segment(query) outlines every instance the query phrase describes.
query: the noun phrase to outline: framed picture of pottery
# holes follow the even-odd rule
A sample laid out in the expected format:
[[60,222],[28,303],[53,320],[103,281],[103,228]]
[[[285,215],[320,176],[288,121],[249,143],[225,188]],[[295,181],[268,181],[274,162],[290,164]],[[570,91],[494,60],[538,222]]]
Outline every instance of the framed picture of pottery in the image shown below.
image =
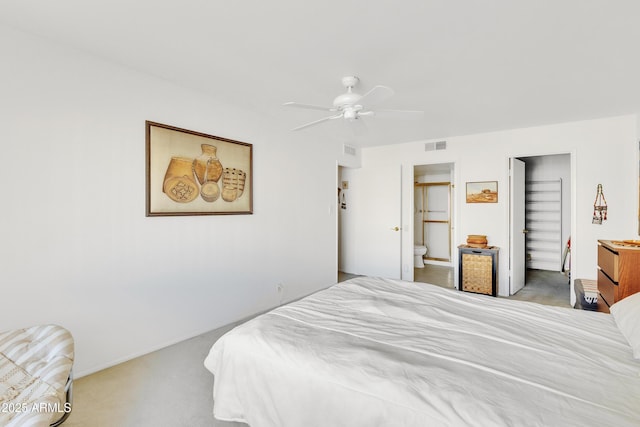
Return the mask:
[[206,134],[146,120],[146,216],[213,215],[238,214],[252,214],[253,189],[252,184],[252,144]]
[[482,182],[466,182],[466,203],[498,203],[498,181],[484,181]]

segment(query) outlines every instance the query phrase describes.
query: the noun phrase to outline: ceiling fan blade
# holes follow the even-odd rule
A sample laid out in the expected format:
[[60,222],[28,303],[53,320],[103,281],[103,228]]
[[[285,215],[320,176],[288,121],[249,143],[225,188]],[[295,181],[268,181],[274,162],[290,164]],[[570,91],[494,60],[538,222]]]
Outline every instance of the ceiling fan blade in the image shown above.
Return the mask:
[[300,130],[320,123],[334,119],[340,118],[344,115],[341,113],[336,115],[330,116],[314,121],[292,129],[294,131]]
[[392,110],[384,109],[380,110],[376,109],[372,114],[376,117],[384,118],[401,119],[421,119],[424,115],[424,111],[400,110]]
[[314,105],[309,104],[305,104],[294,102],[287,102],[283,104],[283,106],[307,109],[317,110],[328,111],[338,111],[334,108],[332,108]]
[[369,108],[376,105],[385,100],[393,96],[394,92],[391,88],[384,86],[378,85],[373,88],[362,96],[358,101],[358,104],[365,106]]

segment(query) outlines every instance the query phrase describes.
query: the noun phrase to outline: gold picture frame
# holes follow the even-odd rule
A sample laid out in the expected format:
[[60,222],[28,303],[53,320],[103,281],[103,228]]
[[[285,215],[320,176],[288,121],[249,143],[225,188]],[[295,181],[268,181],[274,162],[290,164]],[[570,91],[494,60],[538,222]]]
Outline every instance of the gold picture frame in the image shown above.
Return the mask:
[[216,215],[253,214],[253,148],[252,144],[219,137],[146,120],[146,216]]
[[481,182],[466,182],[466,203],[498,203],[498,181],[483,181]]

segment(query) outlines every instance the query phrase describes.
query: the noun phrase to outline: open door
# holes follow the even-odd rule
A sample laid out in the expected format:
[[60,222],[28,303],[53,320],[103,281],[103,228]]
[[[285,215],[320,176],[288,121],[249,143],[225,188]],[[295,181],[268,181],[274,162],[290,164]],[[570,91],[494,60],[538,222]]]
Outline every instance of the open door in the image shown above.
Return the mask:
[[402,275],[401,260],[402,226],[401,221],[402,168],[386,167],[374,168],[361,169],[360,183],[362,196],[359,200],[358,207],[360,211],[357,227],[367,232],[358,234],[358,253],[359,265],[358,272],[365,275],[399,279]]
[[527,231],[525,228],[525,163],[521,160],[511,157],[510,162],[510,265],[510,285],[509,294],[513,295],[525,286],[526,265],[525,248],[525,234]]

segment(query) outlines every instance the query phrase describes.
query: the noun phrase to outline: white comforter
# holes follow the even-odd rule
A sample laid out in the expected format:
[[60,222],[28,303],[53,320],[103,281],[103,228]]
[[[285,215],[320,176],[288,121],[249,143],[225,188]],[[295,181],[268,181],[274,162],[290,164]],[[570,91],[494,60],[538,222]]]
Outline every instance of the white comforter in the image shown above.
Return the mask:
[[222,420],[247,422],[251,427],[422,426],[640,426],[640,362],[632,358],[632,352],[610,315],[541,305],[459,292],[419,283],[367,278],[356,278],[260,316],[237,327],[215,343],[204,363],[214,375],[214,416]]

